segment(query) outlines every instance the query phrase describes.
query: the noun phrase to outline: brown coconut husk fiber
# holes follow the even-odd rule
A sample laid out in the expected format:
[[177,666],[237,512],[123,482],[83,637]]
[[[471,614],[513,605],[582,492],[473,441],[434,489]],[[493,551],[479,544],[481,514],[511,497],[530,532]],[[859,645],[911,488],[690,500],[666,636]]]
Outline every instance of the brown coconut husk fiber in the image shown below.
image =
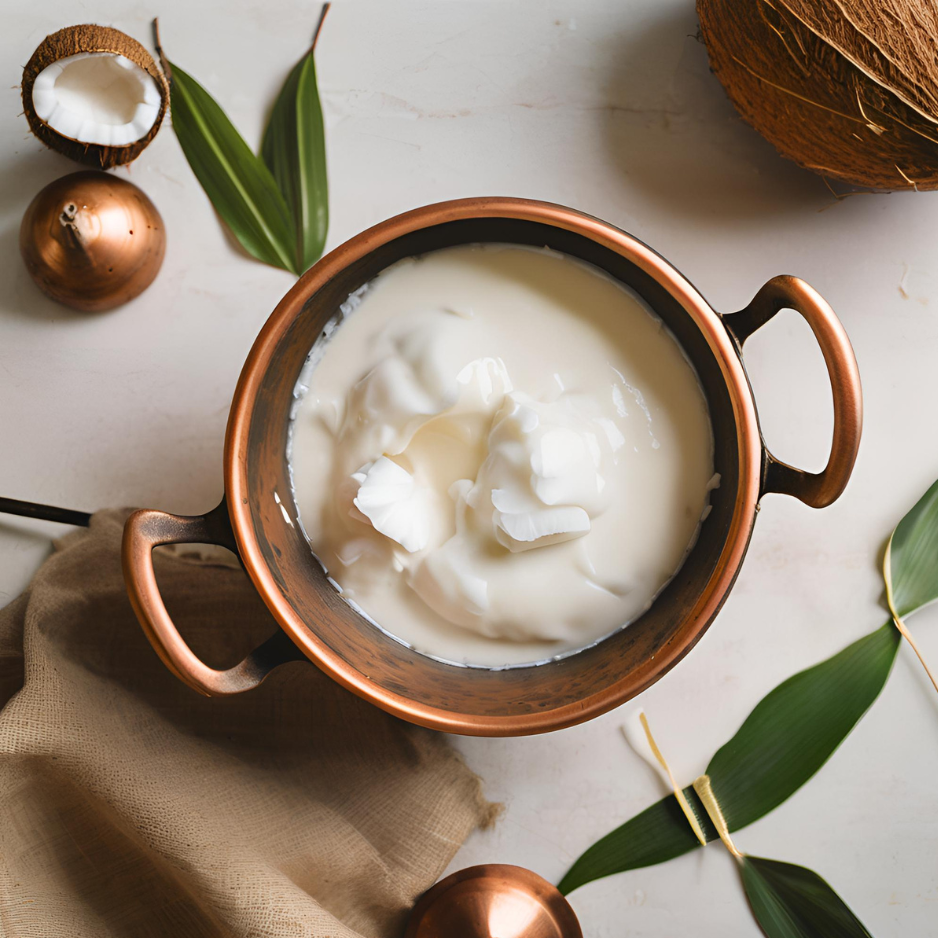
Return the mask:
[[784,155],[821,175],[880,190],[938,188],[938,6],[931,0],[697,0],[697,9],[712,68],[740,114]]
[[[23,108],[32,132],[47,146],[81,163],[105,169],[128,163],[135,159],[154,138],[160,127],[169,102],[169,90],[166,80],[150,54],[140,43],[116,29],[94,25],[80,25],[65,28],[46,37],[33,54],[24,68],[22,86]],[[57,132],[37,116],[32,101],[33,86],[37,76],[48,66],[61,59],[77,54],[95,52],[110,53],[123,56],[150,74],[157,83],[161,99],[160,110],[153,125],[144,137],[127,145],[107,146],[84,143]]]

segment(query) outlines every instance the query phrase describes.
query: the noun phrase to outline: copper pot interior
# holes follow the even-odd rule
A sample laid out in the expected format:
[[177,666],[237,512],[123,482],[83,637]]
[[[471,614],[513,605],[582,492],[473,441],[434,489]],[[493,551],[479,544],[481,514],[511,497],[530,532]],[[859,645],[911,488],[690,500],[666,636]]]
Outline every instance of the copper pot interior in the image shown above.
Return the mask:
[[[685,654],[707,627],[692,612],[716,569],[731,527],[739,482],[739,450],[734,412],[726,382],[713,351],[690,315],[666,289],[628,259],[578,233],[538,222],[500,217],[449,221],[414,231],[386,243],[344,269],[308,300],[280,341],[273,359],[277,364],[264,375],[251,417],[247,458],[249,505],[259,549],[281,591],[301,621],[351,667],[388,691],[425,706],[487,719],[537,714],[577,704],[618,684],[635,694],[661,675],[654,659],[672,644]],[[581,259],[604,270],[639,293],[673,332],[697,370],[708,400],[715,441],[715,467],[722,477],[721,487],[713,493],[711,513],[683,567],[642,618],[586,650],[548,664],[497,671],[453,666],[430,659],[382,633],[343,602],[328,581],[297,526],[288,524],[274,498],[275,491],[295,518],[286,461],[287,433],[295,383],[309,351],[326,324],[349,294],[397,260],[450,246],[478,242],[501,242],[547,247]]]

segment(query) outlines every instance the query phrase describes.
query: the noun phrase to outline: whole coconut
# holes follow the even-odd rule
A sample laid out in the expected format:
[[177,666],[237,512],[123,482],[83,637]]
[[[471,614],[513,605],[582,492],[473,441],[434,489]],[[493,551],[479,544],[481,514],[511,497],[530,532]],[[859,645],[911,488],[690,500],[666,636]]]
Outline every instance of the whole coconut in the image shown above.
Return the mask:
[[697,0],[697,9],[712,68],[740,114],[782,153],[802,166],[822,175],[880,190],[938,188],[938,5],[924,0]]

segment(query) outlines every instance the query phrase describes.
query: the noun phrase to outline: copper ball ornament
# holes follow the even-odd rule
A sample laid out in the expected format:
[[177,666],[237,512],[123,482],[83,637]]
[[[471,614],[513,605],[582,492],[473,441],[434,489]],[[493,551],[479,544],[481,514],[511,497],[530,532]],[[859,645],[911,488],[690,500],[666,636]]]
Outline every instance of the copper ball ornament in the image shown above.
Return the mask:
[[463,869],[443,879],[420,898],[412,911],[404,938],[582,938],[582,931],[571,906],[557,888],[532,871],[518,866],[499,864],[484,864]]
[[92,312],[111,310],[136,297],[150,285],[159,271],[165,252],[165,232],[161,216],[151,200],[135,185],[105,172],[85,171],[63,176],[42,189],[26,210],[20,229],[20,250],[28,272],[40,289],[54,300],[78,310]]

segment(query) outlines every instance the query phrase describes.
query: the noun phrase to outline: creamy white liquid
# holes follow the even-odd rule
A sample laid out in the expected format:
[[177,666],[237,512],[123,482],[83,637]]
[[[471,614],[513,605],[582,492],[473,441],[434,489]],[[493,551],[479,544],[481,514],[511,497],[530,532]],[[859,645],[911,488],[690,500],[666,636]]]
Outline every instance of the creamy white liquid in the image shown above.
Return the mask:
[[313,350],[299,385],[290,455],[297,508],[312,548],[345,597],[383,629],[418,650],[452,662],[495,667],[541,661],[591,644],[641,614],[679,567],[699,528],[714,481],[712,434],[706,404],[694,371],[663,324],[631,292],[588,265],[545,250],[492,245],[451,248],[393,265],[346,303],[337,325]]

